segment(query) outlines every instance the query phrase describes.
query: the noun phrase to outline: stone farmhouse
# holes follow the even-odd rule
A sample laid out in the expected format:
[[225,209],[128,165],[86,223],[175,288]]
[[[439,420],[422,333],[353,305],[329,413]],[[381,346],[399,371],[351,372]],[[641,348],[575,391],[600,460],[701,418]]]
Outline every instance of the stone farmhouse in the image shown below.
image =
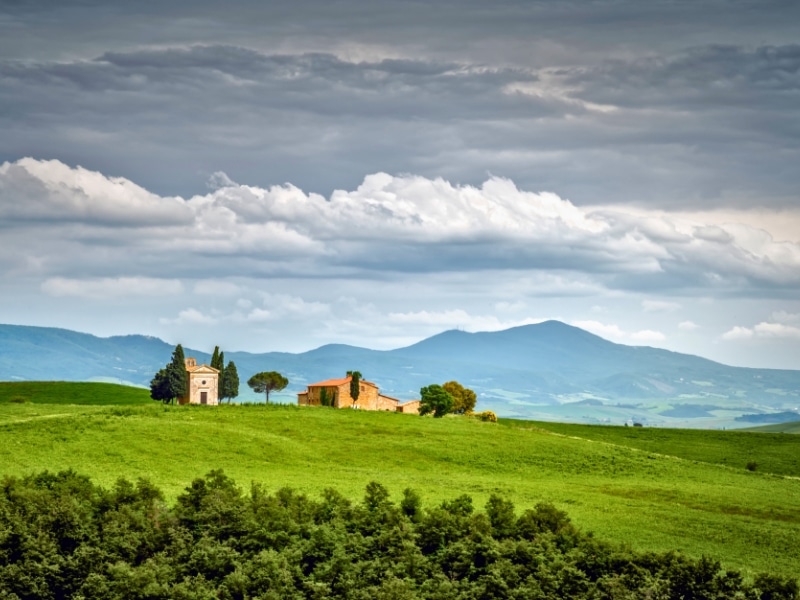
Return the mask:
[[358,400],[354,401],[350,393],[351,376],[338,379],[332,379],[308,385],[306,391],[298,393],[298,404],[305,406],[320,406],[325,405],[337,408],[348,408],[377,411],[385,411],[418,414],[419,410],[419,400],[415,400],[404,403],[395,398],[380,394],[377,384],[364,380],[360,380]]
[[197,365],[195,358],[185,358],[185,364],[188,376],[187,395],[178,399],[178,404],[191,404],[218,405],[219,401],[219,391],[218,387],[219,379],[219,371],[216,369],[205,364]]

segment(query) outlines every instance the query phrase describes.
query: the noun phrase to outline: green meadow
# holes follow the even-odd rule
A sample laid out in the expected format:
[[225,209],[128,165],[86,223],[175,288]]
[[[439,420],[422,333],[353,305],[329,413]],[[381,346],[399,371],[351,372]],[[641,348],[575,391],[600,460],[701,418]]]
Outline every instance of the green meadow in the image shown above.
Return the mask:
[[0,404],[12,403],[17,404],[33,403],[40,404],[71,405],[87,405],[106,406],[110,404],[117,405],[142,405],[150,402],[149,391],[143,388],[107,383],[38,381],[26,382],[0,382]]
[[[511,499],[520,511],[545,500],[568,512],[576,526],[601,538],[642,551],[679,550],[694,558],[707,555],[743,572],[768,571],[794,576],[800,571],[800,436],[779,433],[721,432],[571,425],[506,420],[493,424],[462,417],[437,419],[398,414],[278,405],[226,405],[218,407],[172,407],[150,401],[146,390],[101,384],[0,384],[0,474],[15,475],[71,468],[108,487],[119,478],[148,478],[173,499],[195,478],[220,468],[242,486],[257,481],[274,490],[287,485],[314,496],[331,487],[356,500],[363,497],[365,485],[374,479],[387,487],[397,501],[406,487],[418,491],[426,506],[467,493],[480,506],[496,491]],[[755,471],[746,469],[747,462],[756,462]]]

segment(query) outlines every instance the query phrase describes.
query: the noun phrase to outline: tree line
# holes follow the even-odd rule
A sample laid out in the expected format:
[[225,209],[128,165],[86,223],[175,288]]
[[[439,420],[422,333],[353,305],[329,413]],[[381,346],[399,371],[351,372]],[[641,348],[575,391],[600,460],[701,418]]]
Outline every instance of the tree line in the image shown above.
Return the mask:
[[[442,417],[447,414],[472,414],[477,401],[477,396],[475,392],[456,381],[449,381],[441,385],[433,384],[420,389],[420,415],[431,414],[435,417]],[[151,398],[166,403],[172,403],[188,394],[188,377],[182,345],[178,344],[173,352],[170,362],[156,373],[150,384]],[[219,402],[239,397],[239,378],[237,368],[232,360],[225,366],[224,353],[216,345],[211,358],[211,366],[219,372],[218,389]],[[287,378],[277,371],[258,372],[248,379],[247,384],[256,393],[265,395],[265,401],[268,405],[270,393],[285,389],[289,382]],[[354,403],[358,400],[360,393],[360,383],[363,377],[360,371],[348,370],[347,375],[350,379],[349,391]],[[325,406],[331,405],[332,401],[325,394],[320,403]]]
[[68,471],[4,478],[0,482],[0,597],[19,600],[94,599],[288,599],[415,600],[570,599],[799,600],[798,582],[794,578],[765,572],[748,578],[708,557],[693,560],[677,552],[641,553],[599,540],[574,526],[566,513],[545,502],[518,513],[511,501],[497,494],[491,495],[483,510],[477,510],[467,494],[426,508],[415,491],[406,488],[398,501],[392,501],[388,490],[377,482],[368,483],[362,500],[356,503],[329,488],[317,500],[286,487],[271,493],[254,483],[246,493],[220,470],[192,481],[170,506],[159,489],[143,478],[134,483],[121,478],[110,490],[93,484],[88,477]]
[[[174,350],[171,359],[166,366],[157,372],[150,383],[150,395],[152,399],[166,403],[172,403],[188,395],[188,372],[186,366],[185,352],[179,343]],[[220,350],[219,346],[215,346],[210,362],[210,366],[219,372],[218,381],[218,398],[220,402],[238,397],[240,381],[237,368],[234,362],[230,361],[225,365],[224,352]],[[264,394],[268,404],[270,392],[283,390],[289,383],[287,378],[275,371],[255,373],[247,382],[254,392]]]

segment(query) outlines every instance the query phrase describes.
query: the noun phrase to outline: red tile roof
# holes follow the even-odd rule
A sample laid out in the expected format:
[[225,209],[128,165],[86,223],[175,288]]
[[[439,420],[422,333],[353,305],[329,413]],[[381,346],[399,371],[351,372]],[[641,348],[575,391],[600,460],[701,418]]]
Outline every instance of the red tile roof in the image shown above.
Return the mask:
[[[308,388],[315,387],[333,387],[342,385],[350,382],[352,377],[348,377],[336,379],[332,379],[320,382],[308,384]],[[376,384],[362,379],[359,382],[376,388],[378,387]]]
[[346,378],[332,379],[316,383],[308,384],[308,387],[329,387],[338,386],[350,382],[351,378],[347,376]]

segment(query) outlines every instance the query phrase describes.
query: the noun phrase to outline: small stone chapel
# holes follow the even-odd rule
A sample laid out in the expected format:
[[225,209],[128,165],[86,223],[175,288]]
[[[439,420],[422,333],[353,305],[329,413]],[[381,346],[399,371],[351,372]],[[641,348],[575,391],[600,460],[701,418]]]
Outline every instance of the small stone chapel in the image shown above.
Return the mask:
[[186,370],[188,375],[187,395],[179,399],[179,404],[191,404],[218,405],[219,401],[219,391],[218,387],[219,379],[219,371],[211,366],[204,364],[198,365],[195,358],[190,357],[185,359]]

